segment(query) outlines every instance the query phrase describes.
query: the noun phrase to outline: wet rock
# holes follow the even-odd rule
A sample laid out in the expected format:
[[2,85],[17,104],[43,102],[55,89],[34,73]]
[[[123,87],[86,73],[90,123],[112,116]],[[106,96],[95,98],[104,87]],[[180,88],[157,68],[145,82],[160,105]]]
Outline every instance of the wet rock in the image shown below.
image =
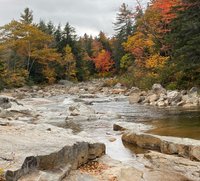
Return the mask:
[[116,131],[123,131],[127,129],[117,124],[114,124],[113,126],[113,130]]
[[134,132],[143,132],[148,130],[152,128],[152,126],[139,123],[122,122],[118,122],[113,125],[113,130],[116,131],[121,131],[130,130],[134,130]]
[[115,142],[116,140],[116,138],[109,138],[110,143],[111,142]]

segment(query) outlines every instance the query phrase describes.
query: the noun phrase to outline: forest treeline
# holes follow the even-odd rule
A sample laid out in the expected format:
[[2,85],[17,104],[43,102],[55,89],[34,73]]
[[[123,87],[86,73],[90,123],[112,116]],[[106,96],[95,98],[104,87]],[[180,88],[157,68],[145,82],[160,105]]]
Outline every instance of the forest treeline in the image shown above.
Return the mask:
[[170,89],[183,88],[187,88],[200,85],[200,4],[199,0],[152,0],[144,11],[138,0],[138,6],[133,10],[129,8],[126,4],[122,4],[117,15],[116,20],[113,25],[115,30],[115,35],[109,38],[102,30],[96,38],[86,34],[81,37],[77,36],[74,28],[68,23],[64,26],[60,25],[56,26],[51,22],[45,22],[41,20],[38,24],[33,22],[33,12],[27,7],[22,14],[19,20],[13,20],[0,28],[0,88],[20,87],[26,84],[31,85],[38,83],[53,83],[61,79],[66,79],[74,81],[84,81],[94,77],[117,76],[119,81],[128,86],[137,86],[141,88],[148,88],[155,83],[160,83]]

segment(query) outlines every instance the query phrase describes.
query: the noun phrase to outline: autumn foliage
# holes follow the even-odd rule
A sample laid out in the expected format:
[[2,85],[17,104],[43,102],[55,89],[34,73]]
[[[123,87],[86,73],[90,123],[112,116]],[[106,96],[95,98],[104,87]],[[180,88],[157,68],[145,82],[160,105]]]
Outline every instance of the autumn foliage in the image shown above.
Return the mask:
[[111,56],[110,52],[109,52],[105,50],[101,50],[98,54],[97,57],[96,57],[93,59],[95,64],[95,66],[99,72],[104,73],[110,71],[114,63],[111,57]]
[[95,77],[113,75],[118,75],[129,86],[137,86],[141,88],[149,88],[154,83],[160,83],[165,86],[172,85],[177,88],[186,88],[193,85],[200,85],[199,75],[200,71],[200,30],[200,5],[199,0],[151,0],[146,8],[142,8],[139,0],[135,12],[124,3],[121,6],[114,25],[115,33],[113,37],[108,37],[104,32],[100,31],[99,35],[95,37],[85,34],[81,37],[77,36],[74,28],[67,22],[65,26],[59,25],[56,27],[51,21],[47,23],[43,21],[37,23],[33,23],[33,18],[32,11],[26,8],[19,21],[14,20],[0,28],[0,89],[5,87],[22,86],[25,84],[42,83],[53,83],[61,79],[67,79],[73,81],[82,81],[87,80],[91,77]]

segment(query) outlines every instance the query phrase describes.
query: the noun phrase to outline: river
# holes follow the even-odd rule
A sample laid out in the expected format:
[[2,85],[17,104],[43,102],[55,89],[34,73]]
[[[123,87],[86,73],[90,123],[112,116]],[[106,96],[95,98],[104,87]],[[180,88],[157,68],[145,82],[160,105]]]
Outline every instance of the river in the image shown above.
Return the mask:
[[92,98],[81,98],[75,95],[67,95],[55,96],[48,99],[52,102],[50,103],[38,106],[38,111],[43,112],[49,117],[48,119],[53,121],[57,123],[64,120],[66,116],[66,110],[71,104],[78,103],[85,104],[89,107],[95,110],[95,114],[98,115],[98,119],[79,121],[78,123],[82,131],[86,132],[88,136],[106,144],[106,151],[109,156],[114,159],[122,161],[126,160],[127,161],[133,160],[135,153],[142,153],[146,151],[144,150],[129,144],[121,142],[121,133],[119,132],[113,131],[113,124],[119,121],[121,122],[138,123],[153,126],[150,130],[146,131],[149,133],[167,136],[185,137],[190,138],[196,139],[200,139],[200,110],[198,109],[189,110],[170,108],[172,109],[162,109],[154,107],[150,107],[141,105],[136,105],[129,104],[127,96],[114,95],[114,96],[100,94]]

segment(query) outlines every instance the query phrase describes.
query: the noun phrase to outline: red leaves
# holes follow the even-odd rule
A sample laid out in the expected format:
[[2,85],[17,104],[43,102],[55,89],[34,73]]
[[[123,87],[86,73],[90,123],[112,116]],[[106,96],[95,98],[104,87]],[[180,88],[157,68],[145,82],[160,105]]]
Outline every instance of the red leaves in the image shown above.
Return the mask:
[[109,52],[105,50],[101,50],[98,54],[93,60],[95,64],[96,69],[100,72],[105,73],[103,72],[108,72],[112,67],[114,63],[112,59],[111,60],[111,56],[110,52]]
[[155,0],[152,6],[154,9],[159,11],[162,17],[162,20],[167,24],[173,19],[177,16],[176,15],[173,11],[172,13],[173,6],[174,7],[178,5],[180,5],[181,1],[180,3],[180,0]]

